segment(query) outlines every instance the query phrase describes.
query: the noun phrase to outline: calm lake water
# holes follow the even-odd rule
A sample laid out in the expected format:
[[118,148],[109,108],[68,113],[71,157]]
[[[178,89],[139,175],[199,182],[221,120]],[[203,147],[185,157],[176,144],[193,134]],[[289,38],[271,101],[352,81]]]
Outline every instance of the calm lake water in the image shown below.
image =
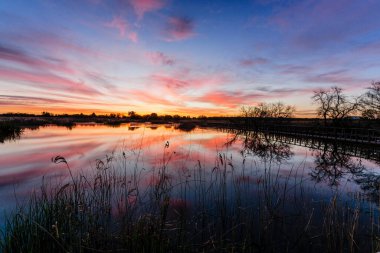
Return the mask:
[[378,164],[368,155],[367,160],[343,151],[341,146],[332,144],[311,143],[318,148],[303,147],[312,144],[287,138],[254,134],[235,133],[207,128],[196,128],[189,132],[178,129],[173,125],[126,124],[116,127],[94,124],[78,125],[71,129],[55,126],[42,127],[35,130],[25,130],[20,139],[0,143],[0,208],[2,213],[10,210],[27,199],[31,192],[41,186],[43,180],[61,182],[68,179],[68,172],[64,164],[55,164],[50,160],[57,155],[65,157],[72,171],[86,173],[96,168],[97,159],[113,158],[115,167],[126,161],[131,171],[137,167],[149,171],[166,162],[174,177],[200,165],[210,174],[223,157],[231,169],[247,171],[246,176],[239,178],[259,185],[262,181],[262,171],[269,170],[283,178],[299,178],[312,190],[307,194],[316,199],[328,199],[337,193],[348,201],[359,201],[366,202],[378,197],[378,186],[380,172]]

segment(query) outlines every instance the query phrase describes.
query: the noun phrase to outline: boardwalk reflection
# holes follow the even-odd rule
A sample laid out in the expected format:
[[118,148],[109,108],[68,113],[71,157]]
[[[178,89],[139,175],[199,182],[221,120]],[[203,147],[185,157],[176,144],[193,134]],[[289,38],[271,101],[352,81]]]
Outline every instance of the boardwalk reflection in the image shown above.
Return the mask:
[[[254,132],[245,132],[243,135],[243,140],[242,142],[243,148],[240,153],[244,156],[249,155],[253,155],[259,157],[260,159],[267,160],[275,161],[279,163],[283,162],[284,160],[288,160],[292,157],[293,153],[292,154],[291,148],[289,144],[283,142],[279,142],[267,135],[262,133]],[[237,138],[233,138],[228,144],[229,146],[233,142],[237,141]]]
[[242,144],[241,155],[252,155],[262,159],[269,159],[280,163],[290,159],[295,154],[290,147],[295,145],[309,148],[313,156],[313,164],[308,173],[312,180],[317,183],[323,182],[330,186],[339,186],[343,178],[354,181],[362,190],[366,198],[373,200],[378,200],[380,196],[380,175],[375,171],[370,170],[363,164],[364,159],[372,161],[380,165],[379,155],[380,151],[378,146],[360,145],[352,143],[333,142],[324,140],[307,138],[297,138],[293,136],[280,135],[271,133],[266,133],[251,131],[232,130],[220,129],[224,132],[232,133],[234,135],[226,145],[230,145],[240,140]]
[[356,175],[365,173],[365,168],[362,164],[361,158],[353,157],[344,153],[340,152],[337,143],[331,144],[325,143],[322,150],[318,150],[315,155],[315,167],[311,169],[311,173],[310,174],[313,179],[318,182],[323,181],[327,182],[329,185],[334,186],[338,185],[340,180],[345,174]]

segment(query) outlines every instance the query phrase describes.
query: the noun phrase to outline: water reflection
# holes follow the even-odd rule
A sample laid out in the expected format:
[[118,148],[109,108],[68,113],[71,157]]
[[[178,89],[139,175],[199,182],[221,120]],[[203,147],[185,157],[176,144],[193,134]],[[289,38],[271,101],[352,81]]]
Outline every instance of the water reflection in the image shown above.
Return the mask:
[[380,198],[380,175],[370,172],[366,173],[358,173],[355,178],[355,182],[359,184],[361,189],[364,193],[366,198],[370,200],[375,202],[377,201],[378,202]]
[[359,186],[365,198],[372,200],[378,201],[380,194],[380,174],[376,169],[379,162],[379,151],[377,146],[365,146],[346,143],[332,142],[321,140],[302,138],[297,138],[293,136],[287,136],[250,131],[230,130],[222,129],[221,131],[232,133],[233,137],[226,143],[227,146],[237,142],[242,142],[242,148],[241,153],[244,157],[247,155],[251,155],[261,159],[273,161],[280,163],[290,160],[294,154],[292,150],[293,146],[306,147],[311,151],[313,160],[310,164],[310,169],[308,173],[311,180],[317,183],[324,183],[332,187],[339,186],[342,182],[353,181]]
[[310,174],[313,179],[318,182],[323,181],[327,181],[329,185],[334,186],[338,185],[341,179],[344,175],[349,174],[349,176],[353,176],[365,173],[366,169],[362,163],[362,159],[353,157],[339,151],[337,143],[329,144],[325,143],[322,150],[318,150],[315,155],[315,167],[312,169]]
[[189,122],[184,122],[179,124],[175,127],[175,128],[182,131],[186,132],[190,132],[194,130],[196,127],[197,126],[193,123]]
[[133,131],[138,129],[141,127],[135,126],[129,126],[128,129],[129,131]]
[[[12,204],[14,200],[14,191],[18,194],[28,194],[32,189],[40,186],[42,177],[49,178],[68,178],[67,170],[63,167],[51,163],[51,157],[59,155],[64,156],[74,171],[90,169],[96,167],[96,159],[103,159],[107,155],[123,151],[128,165],[132,168],[138,167],[147,170],[157,167],[157,163],[162,163],[163,153],[170,157],[168,165],[174,177],[201,162],[203,168],[214,168],[219,154],[227,157],[236,170],[245,166],[251,170],[262,170],[265,162],[274,162],[281,167],[280,173],[286,174],[289,169],[303,162],[306,168],[304,175],[309,176],[313,183],[324,184],[328,186],[339,186],[341,181],[349,178],[351,187],[372,198],[379,197],[379,177],[376,163],[380,152],[374,147],[354,147],[322,142],[318,140],[298,139],[291,137],[255,132],[230,131],[205,128],[195,128],[191,126],[180,128],[176,125],[167,125],[123,124],[115,128],[100,124],[79,124],[70,130],[64,127],[52,126],[42,127],[34,131],[26,129],[16,142],[5,141],[0,147],[0,203]],[[260,175],[249,175],[240,179],[259,184],[262,180]],[[166,143],[171,143],[166,148]]]
[[242,141],[243,146],[243,150],[240,152],[244,155],[254,155],[262,159],[274,161],[280,163],[286,160],[289,160],[293,155],[290,145],[283,142],[278,142],[276,139],[272,138],[267,134],[255,132],[251,132],[249,133],[245,133],[243,143]]
[[1,124],[0,127],[0,143],[4,143],[6,141],[14,141],[20,139],[21,135],[23,131],[20,127],[16,127],[9,125],[5,124]]
[[346,154],[339,152],[336,144],[334,145],[325,145],[324,149],[316,153],[315,158],[315,167],[311,169],[310,177],[317,182],[326,182],[331,186],[337,186],[341,183],[342,179],[346,177],[358,184],[362,192],[360,197],[364,197],[364,198],[378,203],[380,195],[380,174],[374,172],[370,170],[363,165],[363,158],[353,157]]

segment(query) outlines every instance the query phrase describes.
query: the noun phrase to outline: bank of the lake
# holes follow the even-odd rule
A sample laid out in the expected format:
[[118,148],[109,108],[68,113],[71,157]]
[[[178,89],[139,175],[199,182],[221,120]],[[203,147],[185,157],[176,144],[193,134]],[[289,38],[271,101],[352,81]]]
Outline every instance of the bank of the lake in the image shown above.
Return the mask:
[[378,250],[378,183],[380,178],[377,161],[372,159],[372,152],[362,156],[344,151],[342,144],[323,141],[313,146],[305,146],[305,141],[293,142],[288,138],[259,132],[229,131],[207,128],[180,129],[177,124],[146,124],[131,123],[115,126],[101,124],[79,124],[71,128],[50,125],[36,129],[25,129],[20,138],[5,140],[0,151],[0,197],[2,203],[9,203],[2,209],[8,213],[7,224],[3,227],[2,246],[5,252],[33,251],[84,252],[107,251],[142,252],[175,252],[179,251],[196,252],[271,252],[276,251],[347,252],[371,251]]

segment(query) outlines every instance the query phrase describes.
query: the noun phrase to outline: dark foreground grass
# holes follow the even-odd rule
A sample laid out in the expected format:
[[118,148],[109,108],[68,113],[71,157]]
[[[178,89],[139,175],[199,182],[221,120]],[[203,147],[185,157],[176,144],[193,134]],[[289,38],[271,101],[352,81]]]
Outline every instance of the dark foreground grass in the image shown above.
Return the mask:
[[310,188],[304,184],[301,171],[294,169],[286,175],[281,175],[281,169],[268,163],[264,169],[245,168],[245,162],[236,170],[232,159],[222,154],[218,154],[213,168],[206,168],[197,160],[193,168],[169,168],[170,156],[164,156],[159,166],[152,170],[138,169],[136,165],[128,168],[124,152],[122,157],[117,161],[109,157],[103,161],[99,160],[92,174],[73,175],[64,157],[56,157],[53,162],[66,164],[71,176],[70,182],[58,184],[51,182],[44,182],[41,190],[35,193],[27,204],[20,207],[9,217],[5,228],[1,235],[0,246],[2,252],[374,252],[380,248],[377,209],[360,202],[346,203],[337,195],[324,201],[311,198],[316,188]]

